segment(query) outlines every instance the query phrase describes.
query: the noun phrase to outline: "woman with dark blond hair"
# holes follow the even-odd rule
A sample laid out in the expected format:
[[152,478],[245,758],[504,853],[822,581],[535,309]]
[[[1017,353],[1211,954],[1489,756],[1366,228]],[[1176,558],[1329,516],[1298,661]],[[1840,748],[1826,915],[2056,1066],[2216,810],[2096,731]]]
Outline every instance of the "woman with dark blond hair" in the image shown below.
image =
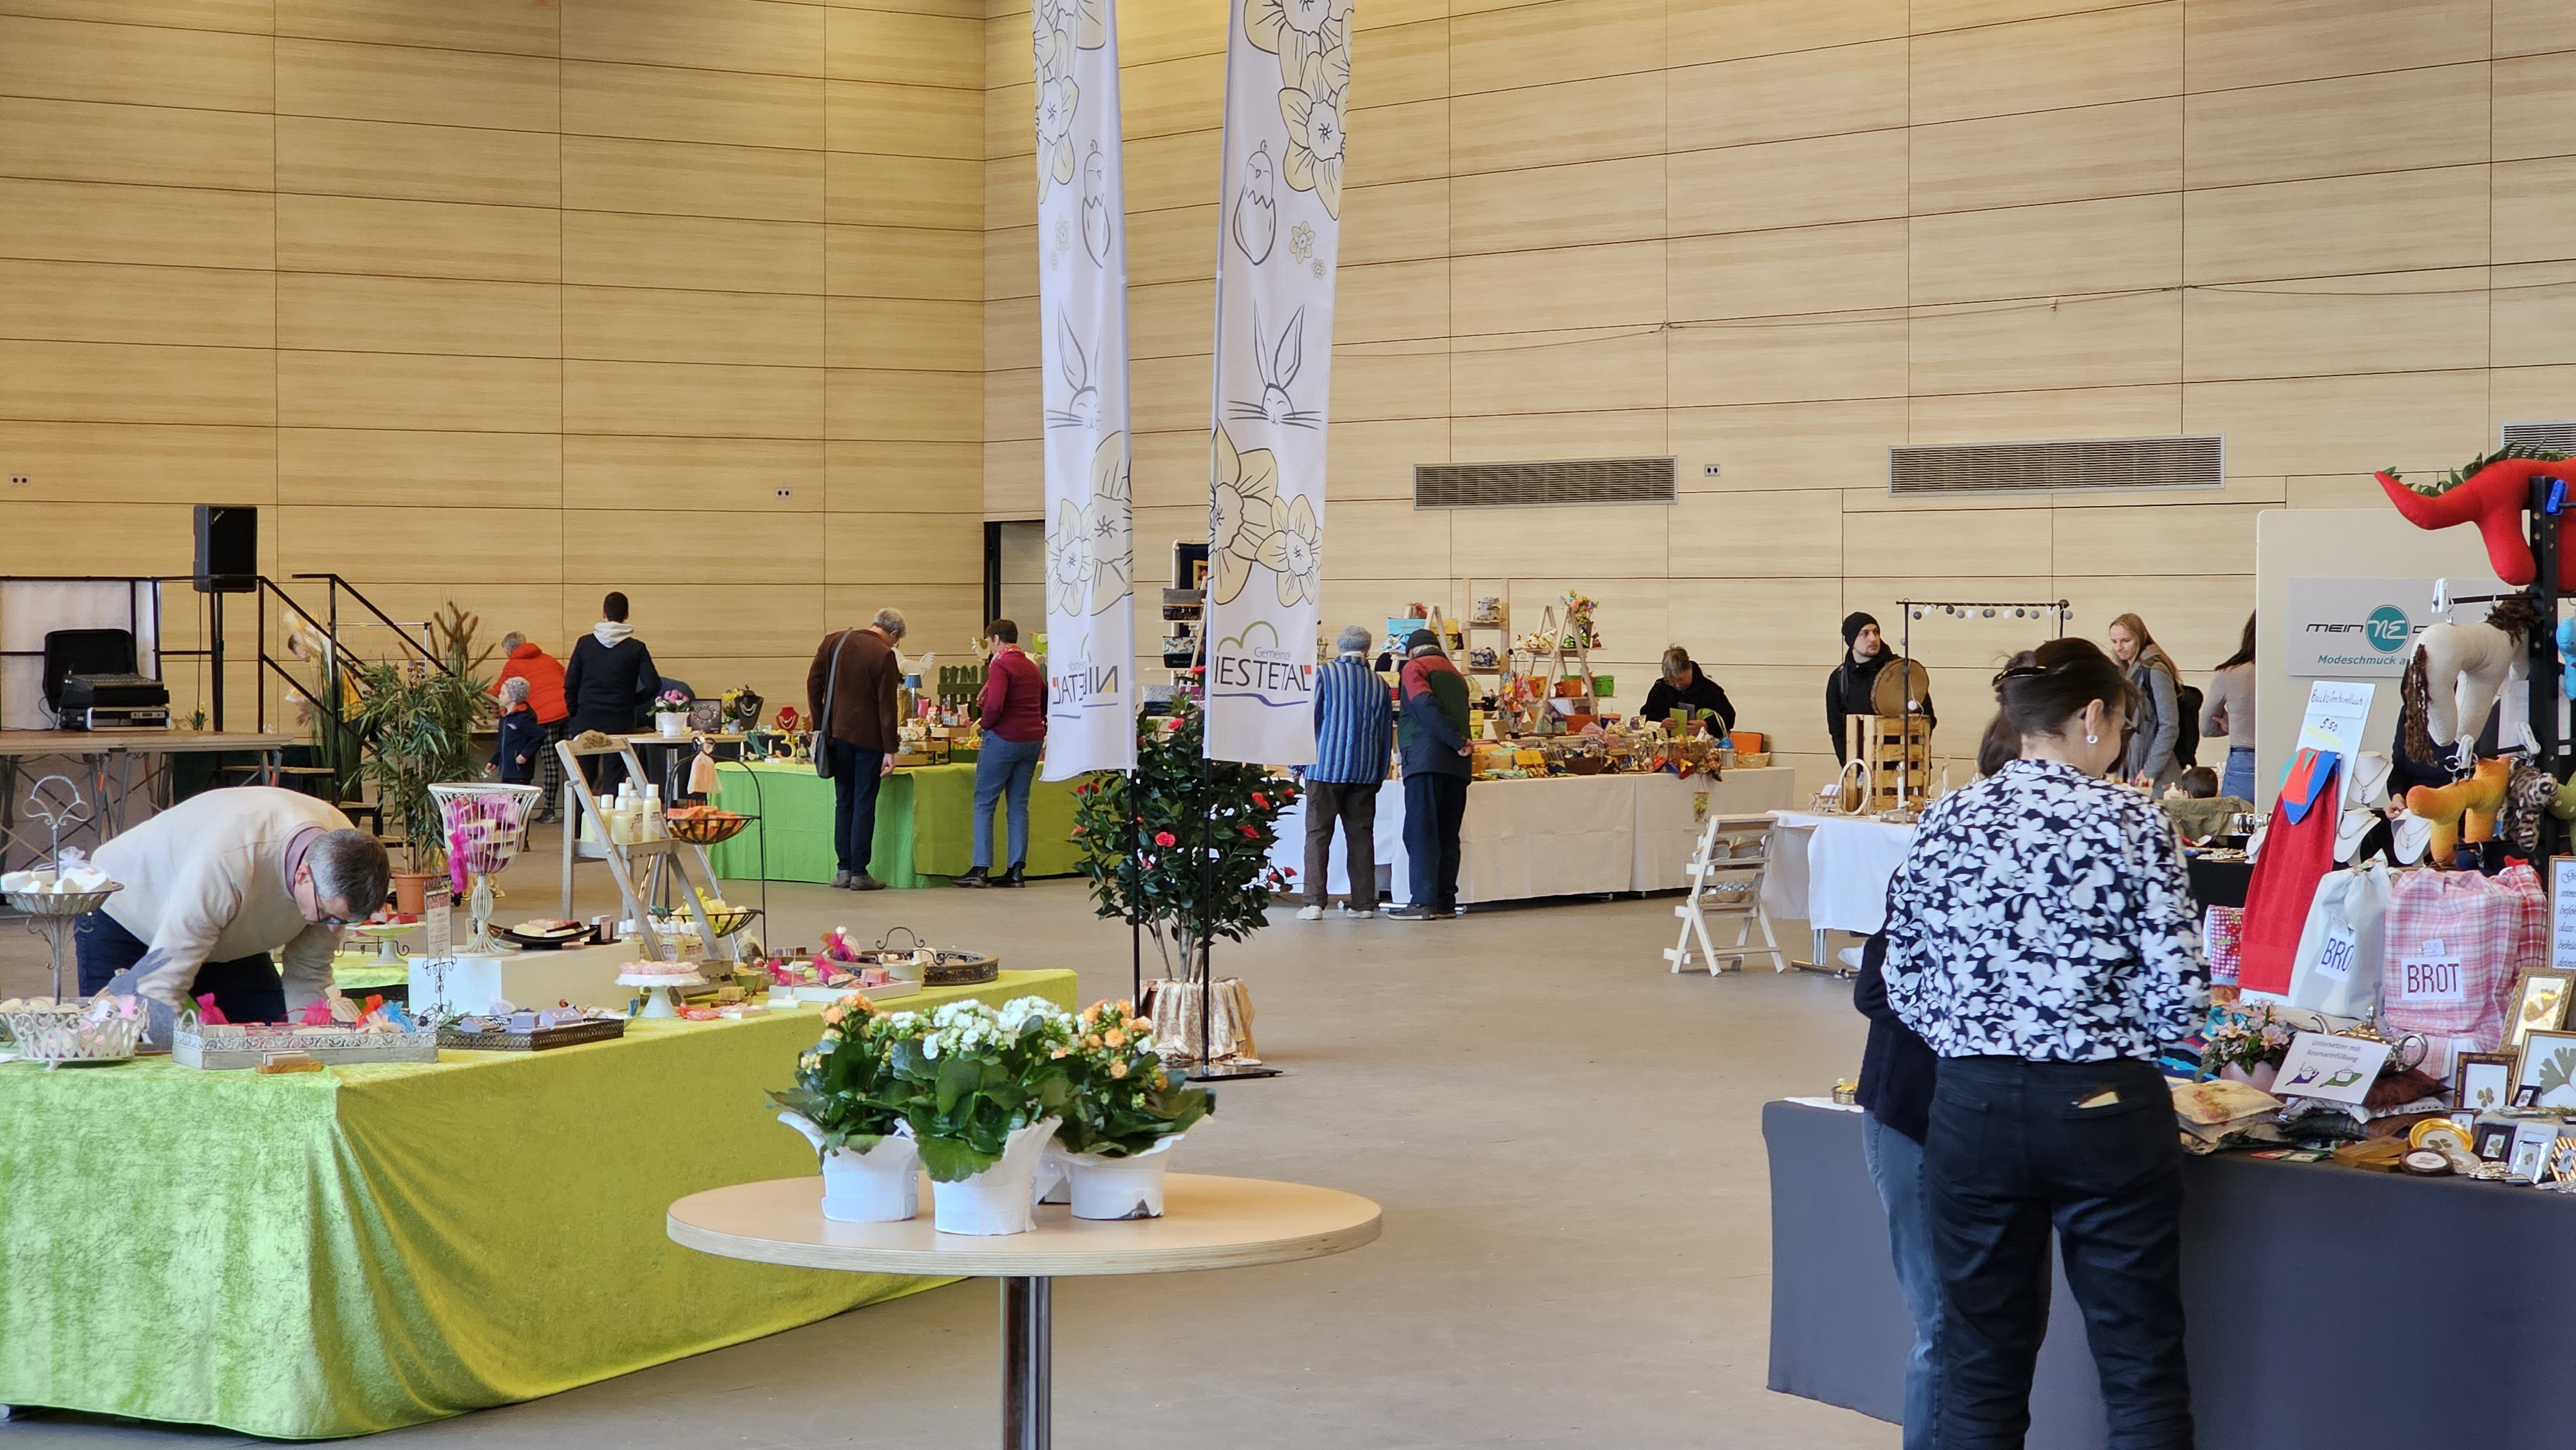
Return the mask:
[[2137,696],[2137,706],[2129,722],[2130,734],[2122,773],[2132,782],[2160,795],[2177,780],[2185,764],[2177,758],[2181,721],[2179,669],[2153,638],[2137,613],[2122,613],[2108,626],[2111,652]]

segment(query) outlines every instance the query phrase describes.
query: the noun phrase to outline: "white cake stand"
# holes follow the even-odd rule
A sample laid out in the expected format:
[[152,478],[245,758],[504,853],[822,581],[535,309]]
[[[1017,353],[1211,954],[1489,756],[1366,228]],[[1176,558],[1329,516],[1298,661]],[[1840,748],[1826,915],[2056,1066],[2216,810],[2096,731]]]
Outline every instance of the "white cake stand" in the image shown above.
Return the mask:
[[646,1005],[640,1016],[647,1019],[668,1019],[678,1017],[677,991],[684,989],[709,985],[706,978],[695,973],[683,978],[660,975],[647,976],[621,972],[617,979],[618,984],[646,988]]

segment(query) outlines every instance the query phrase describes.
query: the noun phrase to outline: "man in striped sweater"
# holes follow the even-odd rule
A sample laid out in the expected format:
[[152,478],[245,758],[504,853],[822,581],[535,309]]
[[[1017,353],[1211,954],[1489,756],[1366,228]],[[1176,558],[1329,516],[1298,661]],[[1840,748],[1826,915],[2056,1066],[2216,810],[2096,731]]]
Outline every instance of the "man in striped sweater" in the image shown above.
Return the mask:
[[1337,657],[1319,669],[1314,708],[1317,757],[1305,771],[1305,904],[1298,913],[1299,920],[1320,920],[1327,902],[1329,855],[1335,821],[1340,820],[1345,838],[1350,889],[1344,911],[1361,919],[1374,915],[1376,900],[1374,833],[1375,801],[1388,772],[1394,719],[1389,688],[1366,661],[1373,635],[1357,624],[1342,630],[1336,641]]

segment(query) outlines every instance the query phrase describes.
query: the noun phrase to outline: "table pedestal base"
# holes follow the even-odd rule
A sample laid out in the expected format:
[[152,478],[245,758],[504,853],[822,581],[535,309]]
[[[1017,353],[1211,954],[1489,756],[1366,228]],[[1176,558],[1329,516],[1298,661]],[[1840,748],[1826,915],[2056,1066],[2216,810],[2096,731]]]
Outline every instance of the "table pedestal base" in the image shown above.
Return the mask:
[[1051,1362],[1052,1278],[1040,1276],[1003,1276],[999,1278],[1002,1324],[1002,1450],[1048,1450],[1051,1445]]

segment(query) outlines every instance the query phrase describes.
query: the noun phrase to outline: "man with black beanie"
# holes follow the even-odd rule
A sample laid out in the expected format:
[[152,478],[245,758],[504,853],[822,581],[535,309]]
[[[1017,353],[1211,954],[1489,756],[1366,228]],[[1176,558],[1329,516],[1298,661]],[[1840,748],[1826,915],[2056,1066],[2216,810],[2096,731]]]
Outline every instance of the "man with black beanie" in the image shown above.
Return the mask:
[[1852,612],[1841,624],[1847,654],[1829,677],[1824,697],[1829,735],[1839,765],[1847,762],[1846,719],[1852,715],[1874,715],[1873,691],[1876,677],[1892,657],[1884,647],[1878,622],[1867,612]]

